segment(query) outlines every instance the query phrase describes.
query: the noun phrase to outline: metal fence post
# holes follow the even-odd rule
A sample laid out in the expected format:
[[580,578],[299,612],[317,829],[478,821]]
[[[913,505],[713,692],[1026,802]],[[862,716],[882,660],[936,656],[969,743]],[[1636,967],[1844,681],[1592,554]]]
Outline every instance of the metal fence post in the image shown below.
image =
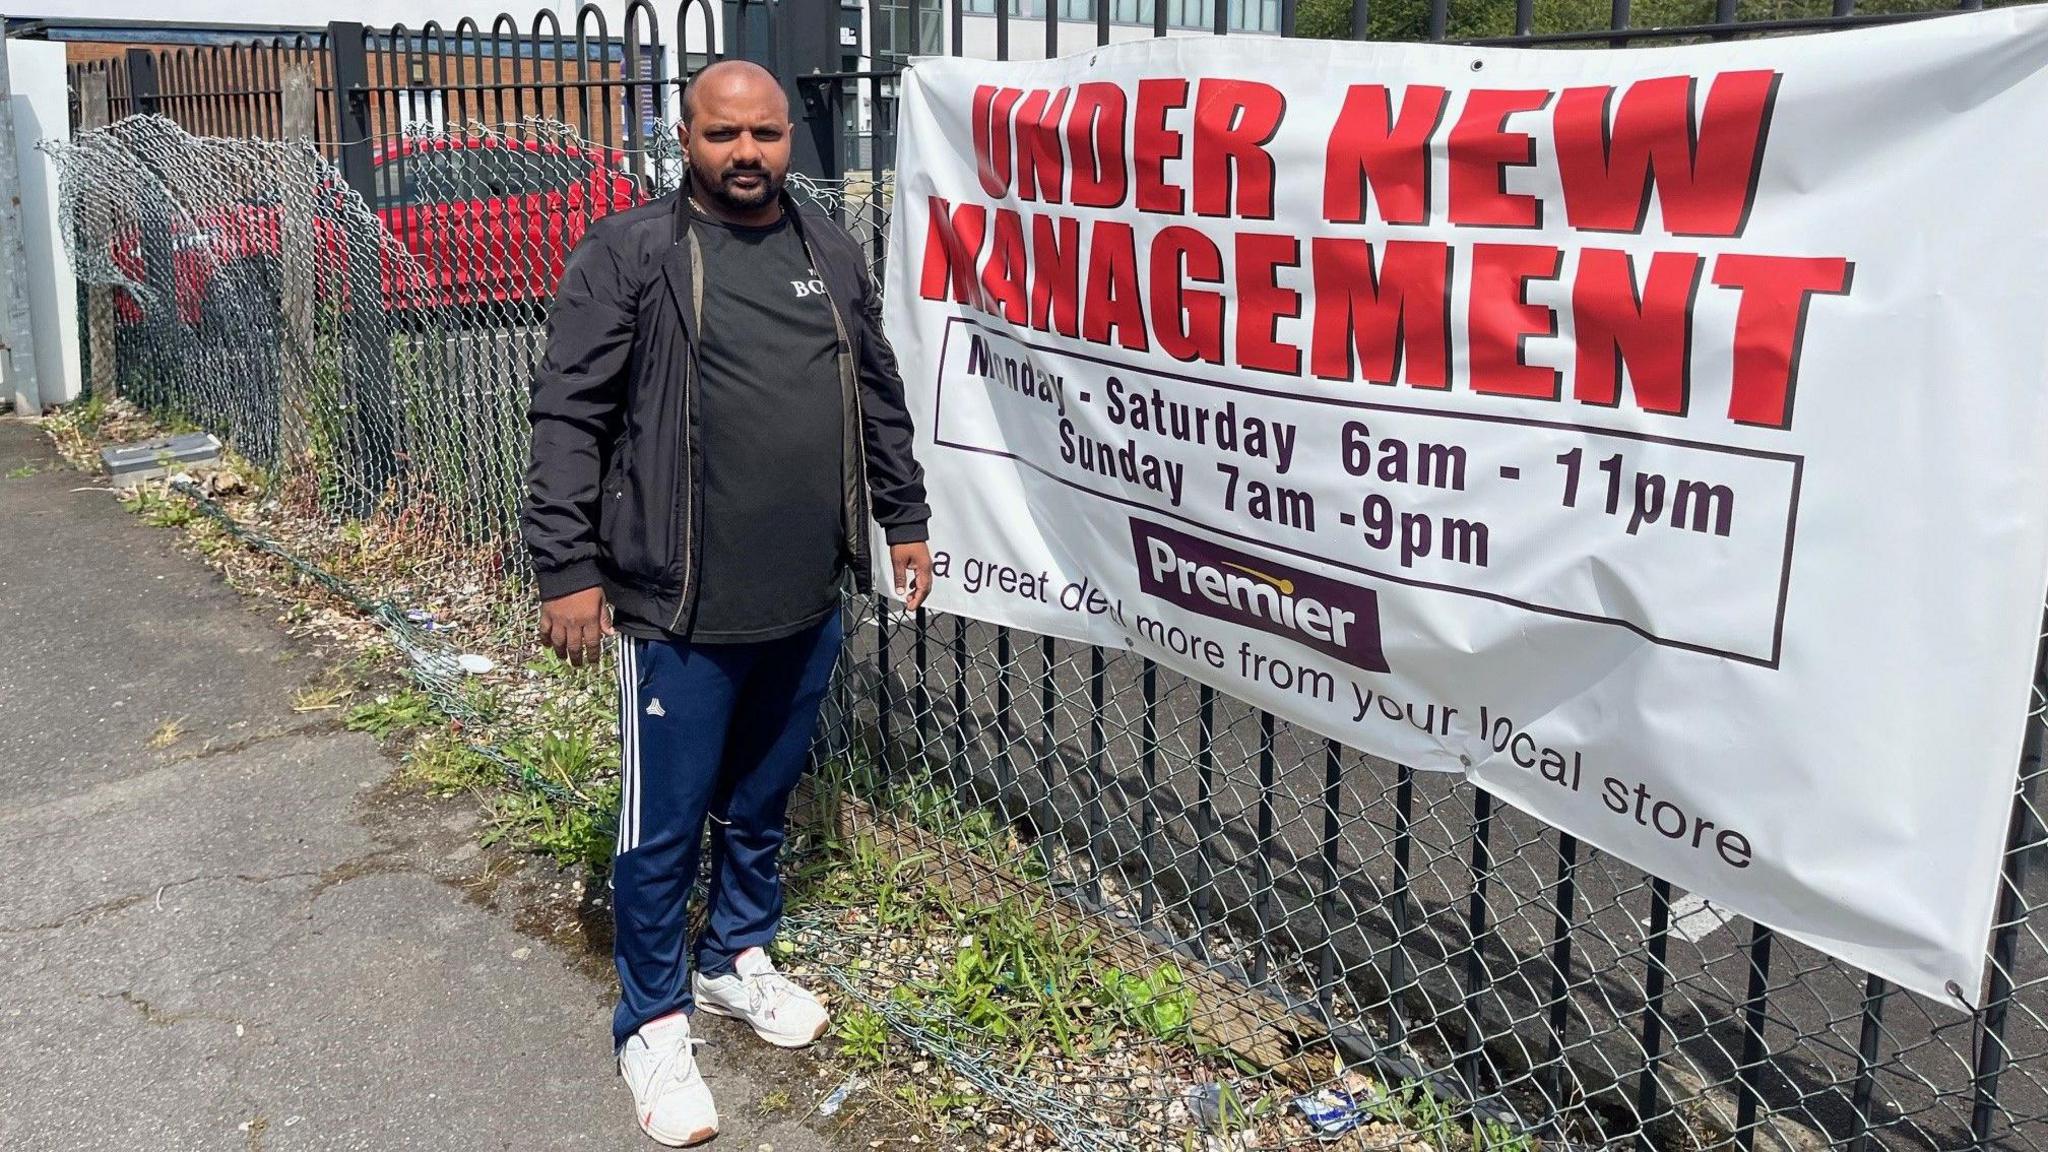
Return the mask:
[[847,170],[841,138],[844,93],[841,79],[824,77],[840,69],[839,0],[781,0],[770,9],[773,70],[783,81],[799,131],[792,138],[792,169],[803,174],[833,180],[843,179]]
[[287,66],[281,79],[282,128],[285,139],[305,149],[292,155],[296,162],[282,174],[287,186],[280,189],[280,240],[277,278],[283,319],[278,421],[278,466],[282,471],[301,461],[308,450],[306,418],[317,398],[311,395],[317,344],[314,307],[317,273],[315,269],[313,203],[322,167],[315,149],[317,85],[310,69],[303,62]]
[[1671,886],[1667,880],[1652,878],[1648,937],[1649,947],[1644,985],[1645,999],[1642,1015],[1641,1040],[1644,1062],[1639,1072],[1636,1106],[1637,1127],[1632,1146],[1639,1152],[1650,1152],[1653,1146],[1649,1128],[1663,1114],[1662,1093],[1657,1077],[1662,1063],[1665,1032],[1664,1002],[1669,975],[1667,958],[1670,927]]
[[[92,284],[86,288],[86,352],[89,374],[87,384],[89,395],[109,400],[116,395],[118,386],[115,368],[115,317],[113,288],[102,284]],[[79,106],[78,128],[81,134],[105,128],[110,124],[109,76],[105,71],[92,70],[80,73],[77,79]]]
[[1856,1120],[1856,1129],[1846,1152],[1869,1152],[1873,1139],[1873,1105],[1876,1075],[1880,1059],[1884,1006],[1889,994],[1889,985],[1879,977],[1867,976],[1858,1045],[1857,1071],[1852,1090],[1852,1106]]
[[128,397],[147,409],[161,408],[184,401],[191,374],[182,354],[187,348],[188,334],[181,323],[173,237],[185,209],[171,193],[160,171],[152,171],[151,179],[165,194],[146,198],[139,211],[143,293],[141,307],[146,341],[145,366]]
[[364,25],[353,22],[330,22],[327,37],[337,134],[337,158],[343,180],[369,210],[365,213],[340,212],[343,222],[372,221],[367,225],[356,223],[344,227],[347,270],[345,333],[339,352],[350,429],[361,473],[348,488],[346,513],[359,517],[371,514],[397,472],[396,395],[392,374],[380,228],[375,225],[376,197],[368,67]]
[[131,48],[126,51],[125,60],[128,77],[131,112],[136,115],[158,114],[161,110],[156,54],[147,49]]
[[345,182],[374,207],[373,154],[369,108],[369,77],[363,24],[351,22],[330,22],[327,35],[337,140],[337,163]]
[[0,313],[0,353],[4,353],[7,365],[7,392],[17,414],[40,415],[41,399],[35,363],[27,280],[17,154],[4,22],[0,22],[0,271],[6,280],[4,313]]
[[1999,1113],[1999,1080],[2013,1054],[2006,1035],[2014,991],[2021,933],[2031,911],[2026,894],[2029,856],[2044,843],[2044,834],[2034,803],[2035,790],[2048,756],[2048,730],[2040,713],[2043,700],[2048,700],[2048,622],[2044,622],[2044,636],[2038,648],[2033,693],[2034,709],[2026,728],[2009,826],[1991,942],[1989,988],[1981,1013],[1981,1039],[1973,1061],[1972,1149],[1990,1148],[1992,1128]]
[[[183,377],[169,350],[178,344],[178,323],[174,261],[170,244],[175,208],[166,199],[158,198],[140,206],[143,284],[148,290],[141,301],[145,331],[149,333],[143,368],[136,376],[131,398],[146,407],[167,403],[172,394],[173,382]],[[130,112],[139,116],[163,114],[157,55],[149,49],[131,48],[125,54]]]

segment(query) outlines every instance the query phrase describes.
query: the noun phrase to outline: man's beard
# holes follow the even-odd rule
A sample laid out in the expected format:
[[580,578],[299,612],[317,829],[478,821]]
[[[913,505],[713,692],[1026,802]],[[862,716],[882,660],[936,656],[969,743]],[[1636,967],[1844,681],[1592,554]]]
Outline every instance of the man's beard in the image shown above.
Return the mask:
[[[731,167],[718,174],[692,166],[694,190],[700,195],[709,198],[728,208],[739,210],[756,209],[779,198],[785,183],[764,167]],[[727,177],[741,173],[758,174],[762,179],[760,184],[751,189],[736,189],[726,182]]]

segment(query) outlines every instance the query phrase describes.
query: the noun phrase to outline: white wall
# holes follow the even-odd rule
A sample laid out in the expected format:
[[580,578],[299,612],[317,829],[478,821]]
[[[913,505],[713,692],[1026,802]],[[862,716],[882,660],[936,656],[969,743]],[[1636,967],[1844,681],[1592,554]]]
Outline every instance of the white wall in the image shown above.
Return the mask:
[[53,161],[36,147],[43,139],[69,139],[69,121],[64,48],[62,44],[10,41],[6,44],[20,189],[36,374],[41,408],[73,401],[81,391],[81,361],[78,337],[76,280],[61,241],[56,210],[57,178]]
[[[1019,61],[1047,58],[1043,18],[1013,18],[1009,22],[1009,59]],[[997,26],[993,16],[965,16],[962,21],[962,56],[992,60],[996,58]],[[1071,55],[1097,46],[1096,27],[1092,20],[1061,22],[1056,55]],[[1154,36],[1152,27],[1113,23],[1110,28],[1110,43],[1150,39]],[[1211,33],[1173,29],[1168,36],[1207,35]]]

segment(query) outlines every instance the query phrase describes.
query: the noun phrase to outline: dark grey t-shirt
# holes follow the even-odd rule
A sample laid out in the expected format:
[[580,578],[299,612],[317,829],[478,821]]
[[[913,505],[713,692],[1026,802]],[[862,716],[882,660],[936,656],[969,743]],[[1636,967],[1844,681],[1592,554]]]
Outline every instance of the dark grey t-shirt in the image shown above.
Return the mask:
[[705,285],[699,355],[704,492],[703,548],[693,643],[755,642],[782,638],[817,623],[837,609],[841,574],[843,401],[836,368],[837,332],[823,283],[811,270],[801,239],[787,219],[763,228],[736,227],[697,215],[693,223],[703,252]]

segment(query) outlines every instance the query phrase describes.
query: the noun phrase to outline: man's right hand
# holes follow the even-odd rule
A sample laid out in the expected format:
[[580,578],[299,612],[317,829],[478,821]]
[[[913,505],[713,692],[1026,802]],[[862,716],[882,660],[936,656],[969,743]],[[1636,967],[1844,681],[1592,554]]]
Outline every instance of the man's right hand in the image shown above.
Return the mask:
[[614,633],[602,588],[593,587],[541,603],[541,639],[559,657],[576,666],[582,666],[595,661],[599,655],[603,638]]

